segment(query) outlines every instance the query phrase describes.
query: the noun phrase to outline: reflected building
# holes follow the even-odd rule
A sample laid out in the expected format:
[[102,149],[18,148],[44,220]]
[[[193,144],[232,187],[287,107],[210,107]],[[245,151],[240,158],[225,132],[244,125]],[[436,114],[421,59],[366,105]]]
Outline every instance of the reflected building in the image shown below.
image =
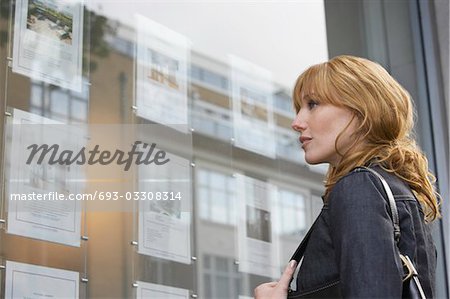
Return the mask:
[[[236,173],[240,173],[269,183],[277,187],[276,205],[277,219],[280,219],[279,227],[274,228],[279,234],[279,246],[282,250],[278,262],[283,265],[289,258],[315,217],[321,209],[322,201],[320,197],[323,191],[321,183],[327,167],[312,167],[306,164],[298,140],[298,136],[290,127],[294,114],[289,88],[282,86],[274,86],[271,95],[270,110],[259,95],[264,94],[265,90],[251,90],[242,88],[242,114],[256,119],[253,124],[267,123],[270,114],[274,124],[273,140],[256,140],[252,150],[234,145],[234,130],[241,125],[236,121],[232,102],[240,99],[234,99],[231,92],[233,83],[231,76],[233,70],[231,65],[192,51],[189,69],[189,117],[192,129],[194,170],[193,177],[193,204],[195,208],[193,222],[195,261],[195,274],[198,295],[203,298],[236,298],[240,295],[250,296],[256,283],[263,282],[270,278],[239,272],[238,244],[236,243],[239,217],[237,197]],[[117,34],[112,34],[105,37],[112,50],[107,60],[129,62],[131,71],[134,60],[134,50],[133,29],[121,24],[117,28]],[[264,230],[258,233],[253,230],[247,231],[270,239],[267,233],[272,227],[270,220],[265,219],[270,215],[260,211],[246,218],[265,218],[252,228]],[[117,77],[116,84],[129,91],[129,86],[120,85],[121,80],[132,84],[133,72],[123,72],[121,76],[112,74],[110,70],[105,68],[105,76]],[[275,150],[275,157],[269,157],[264,154],[264,147],[269,141]],[[168,264],[164,261],[153,261],[144,272],[150,273],[157,263]],[[133,95],[129,94],[126,109],[131,110]],[[97,73],[93,75],[101,78],[104,74]],[[170,283],[173,279],[163,274]],[[249,132],[243,132],[251,137],[251,127]],[[259,147],[261,153],[256,152]]]

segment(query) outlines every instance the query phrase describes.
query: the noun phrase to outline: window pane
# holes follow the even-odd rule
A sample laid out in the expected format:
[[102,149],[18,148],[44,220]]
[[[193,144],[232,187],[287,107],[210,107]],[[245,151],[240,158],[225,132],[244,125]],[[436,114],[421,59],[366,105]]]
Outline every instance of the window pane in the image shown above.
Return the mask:
[[211,257],[209,255],[205,255],[204,258],[204,268],[206,269],[210,269],[211,267]]
[[204,219],[208,219],[210,216],[209,210],[211,205],[208,190],[204,188],[197,190],[197,192],[198,204],[200,217]]
[[79,120],[86,120],[87,118],[87,102],[76,100],[72,100],[71,103],[72,104],[71,111],[72,117]]
[[214,188],[219,189],[223,189],[225,185],[225,179],[223,175],[216,173],[211,173],[211,187]]
[[216,298],[220,298],[229,299],[230,297],[230,292],[229,287],[230,289],[229,282],[229,278],[225,277],[217,276],[216,279],[216,290],[215,292]]
[[216,257],[216,269],[220,272],[228,272],[228,259],[221,257]]
[[213,295],[212,288],[213,286],[210,284],[212,283],[211,278],[209,274],[205,274],[204,277],[204,290],[206,298],[213,298],[212,293]]
[[51,93],[51,111],[55,113],[67,116],[68,115],[69,101],[69,96],[67,93],[60,90],[56,90]]

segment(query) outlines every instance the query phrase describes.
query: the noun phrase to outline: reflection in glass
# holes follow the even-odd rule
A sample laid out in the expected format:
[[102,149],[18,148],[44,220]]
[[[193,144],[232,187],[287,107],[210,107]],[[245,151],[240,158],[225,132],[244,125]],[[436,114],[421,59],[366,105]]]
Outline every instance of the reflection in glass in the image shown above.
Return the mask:
[[197,177],[196,184],[197,196],[200,218],[213,222],[231,225],[236,225],[236,210],[234,206],[235,194],[235,182],[232,176],[217,171],[211,170],[205,168],[197,167]]
[[[290,130],[290,120],[293,116],[289,87],[276,85],[265,72],[252,72],[250,68],[237,68],[217,53],[198,52],[197,43],[191,48],[177,45],[175,40],[164,34],[136,39],[136,33],[149,34],[149,26],[134,24],[134,17],[125,17],[121,21],[108,15],[109,7],[114,4],[110,1],[103,4],[103,10],[97,15],[88,13],[92,27],[81,28],[88,31],[92,45],[85,45],[92,57],[82,57],[85,62],[96,62],[97,69],[91,68],[88,80],[93,84],[78,94],[37,80],[32,80],[30,98],[30,112],[66,123],[94,121],[145,121],[134,117],[126,118],[122,116],[136,101],[138,116],[157,122],[165,123],[176,122],[178,116],[186,124],[188,119],[195,130],[194,134],[211,143],[223,144],[231,149],[236,145],[251,158],[247,161],[261,180],[269,180],[278,172],[284,173],[285,169],[269,169],[250,160],[260,154],[269,163],[287,162],[304,163],[296,135]],[[251,294],[250,281],[245,292],[239,292],[240,276],[233,261],[239,259],[234,250],[237,245],[235,228],[241,211],[236,204],[237,182],[229,173],[242,170],[240,164],[233,161],[221,162],[219,154],[214,152],[208,157],[213,169],[195,167],[196,174],[195,189],[197,213],[201,223],[188,238],[199,243],[196,253],[204,257],[203,266],[183,265],[191,268],[204,291],[203,298],[236,298],[239,293]],[[266,220],[280,219],[273,231],[277,229],[290,240],[307,225],[308,196],[288,189],[279,192],[275,209],[268,211],[261,209],[245,217],[250,218]],[[180,283],[176,261],[145,256],[144,277],[157,277],[155,283],[173,282]],[[147,3],[155,10],[141,9],[148,4],[141,1],[135,5],[117,3],[119,16],[144,12],[148,18],[164,4]],[[179,207],[163,204],[149,205],[149,211],[159,216],[176,220],[180,218]],[[129,235],[123,232],[114,234],[113,250],[119,256],[124,248],[129,249]],[[97,266],[103,251],[95,250],[89,254],[90,267],[104,269]],[[253,240],[273,240],[268,233],[252,232],[249,226],[247,236],[253,236]],[[141,79],[149,83],[141,94],[129,87],[131,83],[141,84]],[[97,233],[108,229],[109,223],[97,227],[98,216],[94,227],[88,227],[91,232]],[[155,18],[172,32],[185,32],[174,25]],[[267,190],[257,191],[249,197],[266,198]],[[109,246],[107,241],[91,238],[94,245]],[[201,254],[208,251],[216,252],[215,246],[224,251],[216,256]],[[118,216],[110,222],[123,223],[123,216]],[[127,274],[125,270],[120,281],[127,281]],[[89,105],[89,94],[91,90],[94,97]],[[307,176],[312,175],[306,167],[303,173]],[[206,33],[217,28],[202,28]],[[237,137],[237,143],[233,145],[231,139]],[[105,270],[98,270],[97,279]],[[153,114],[145,116],[143,111]],[[135,71],[142,71],[137,77]],[[110,55],[102,55],[103,50]],[[172,185],[165,189],[175,189]],[[114,30],[97,30],[107,28]],[[220,40],[225,37],[217,35]],[[263,63],[262,68],[269,66]],[[198,159],[203,159],[200,153]]]
[[221,298],[225,299],[238,297],[235,295],[239,293],[240,283],[242,279],[242,275],[237,271],[233,259],[220,256],[212,255],[206,254],[208,255],[204,255],[204,261],[209,260],[207,267],[205,262],[203,270],[204,290],[205,298]]
[[83,85],[84,90],[80,93],[54,86],[38,81],[32,80],[31,86],[30,103],[30,112],[58,121],[65,123],[85,123],[88,117],[89,91],[86,84]]
[[279,188],[278,191],[279,219],[279,227],[278,227],[280,234],[291,235],[300,235],[300,233],[303,233],[306,228],[306,217],[305,198],[304,194],[293,192],[289,190]]

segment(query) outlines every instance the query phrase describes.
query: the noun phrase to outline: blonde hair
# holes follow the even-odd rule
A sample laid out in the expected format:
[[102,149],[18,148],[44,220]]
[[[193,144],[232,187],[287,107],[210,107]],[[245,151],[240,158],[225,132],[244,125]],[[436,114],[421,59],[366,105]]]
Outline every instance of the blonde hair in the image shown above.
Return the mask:
[[316,99],[320,102],[346,108],[354,113],[354,118],[357,122],[356,129],[354,133],[354,143],[346,153],[340,153],[337,147],[338,141],[342,133],[338,136],[335,142],[336,151],[341,157],[340,163],[336,165],[330,165],[325,181],[326,193],[326,198],[338,180],[357,166],[367,165],[371,163],[377,163],[385,170],[394,174],[406,182],[413,191],[423,208],[426,220],[431,221],[440,217],[438,197],[434,187],[435,178],[428,168],[428,162],[425,156],[417,146],[413,136],[414,114],[414,109],[409,93],[382,67],[376,63],[362,58],[344,55],[336,57],[327,62],[312,66],[300,75],[295,85],[293,95],[294,105],[297,112],[301,109],[302,98],[310,97]]

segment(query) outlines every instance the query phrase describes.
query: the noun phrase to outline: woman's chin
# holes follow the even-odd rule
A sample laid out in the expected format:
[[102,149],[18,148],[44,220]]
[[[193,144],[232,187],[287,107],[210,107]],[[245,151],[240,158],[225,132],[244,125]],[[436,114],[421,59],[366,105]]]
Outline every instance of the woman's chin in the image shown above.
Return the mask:
[[315,165],[319,164],[324,163],[324,162],[314,158],[315,157],[311,157],[305,156],[305,161],[310,165]]
[[305,160],[307,164],[312,165],[316,165],[329,164],[329,162],[328,161],[324,161],[320,159],[315,159],[311,157],[306,157],[305,155]]

